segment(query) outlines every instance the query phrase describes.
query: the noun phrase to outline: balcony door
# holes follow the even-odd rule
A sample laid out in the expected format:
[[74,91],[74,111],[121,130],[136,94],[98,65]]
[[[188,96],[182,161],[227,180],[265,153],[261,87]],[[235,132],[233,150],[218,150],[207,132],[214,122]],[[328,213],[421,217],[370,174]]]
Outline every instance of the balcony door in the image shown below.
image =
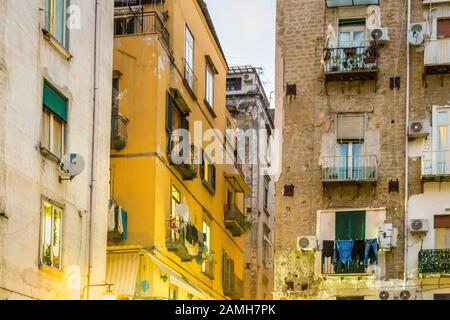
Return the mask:
[[338,180],[356,180],[362,178],[363,172],[363,159],[364,151],[363,144],[358,142],[347,142],[343,143],[337,144],[337,158]]
[[365,43],[365,19],[344,19],[339,21],[339,47],[343,48],[364,47]]
[[441,175],[446,174],[450,174],[450,108],[436,108],[433,114],[433,143],[432,166],[433,174],[437,174]]

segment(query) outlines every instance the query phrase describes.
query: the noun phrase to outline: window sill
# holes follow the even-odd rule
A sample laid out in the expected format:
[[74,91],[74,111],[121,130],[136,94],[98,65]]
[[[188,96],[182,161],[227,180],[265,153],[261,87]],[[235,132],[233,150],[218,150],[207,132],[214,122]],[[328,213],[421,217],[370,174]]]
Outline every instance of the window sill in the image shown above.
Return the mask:
[[40,152],[42,156],[59,165],[60,163],[60,158],[54,154],[46,148],[41,145],[40,148]]
[[60,279],[62,280],[64,277],[65,276],[63,271],[62,270],[57,268],[51,267],[47,265],[40,263],[39,268],[39,270],[48,275],[55,278]]
[[51,33],[44,29],[42,29],[43,35],[45,40],[47,40],[56,51],[63,57],[68,61],[70,61],[73,57],[69,51],[54,37]]
[[206,99],[204,99],[204,103],[206,107],[210,113],[211,115],[214,119],[218,117],[217,116],[213,108]]
[[203,185],[207,190],[210,194],[212,196],[214,196],[216,193],[215,189],[206,181],[202,179],[202,183]]

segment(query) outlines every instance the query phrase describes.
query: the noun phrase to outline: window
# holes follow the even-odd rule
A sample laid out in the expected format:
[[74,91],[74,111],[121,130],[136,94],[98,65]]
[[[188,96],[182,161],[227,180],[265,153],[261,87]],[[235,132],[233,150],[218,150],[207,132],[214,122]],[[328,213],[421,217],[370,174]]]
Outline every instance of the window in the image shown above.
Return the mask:
[[67,116],[67,99],[60,94],[46,83],[44,84],[43,103],[43,117],[42,124],[43,122],[41,147],[59,159],[62,158],[64,152],[65,134],[65,127]]
[[195,80],[194,71],[194,38],[192,34],[187,25],[185,27],[185,79],[192,90],[194,90],[194,84]]
[[205,99],[207,103],[210,108],[214,108],[214,73],[213,68],[209,62],[207,62],[206,65],[206,88]]
[[265,177],[264,186],[264,194],[263,203],[264,209],[268,210],[269,194],[269,184],[270,178],[267,178],[267,176]]
[[176,212],[175,210],[177,206],[181,203],[181,193],[173,184],[171,192],[171,217],[175,217],[176,216]]
[[48,201],[43,201],[42,212],[41,241],[41,264],[54,268],[59,269],[61,268],[61,229],[62,209],[54,205]]
[[450,150],[450,109],[443,107],[437,107],[433,109],[432,150],[433,151],[431,155],[428,155],[428,160],[427,162],[431,161],[432,173],[435,174],[446,174],[450,172],[450,153],[447,151]]
[[365,19],[346,19],[342,20],[339,20],[339,48],[358,47],[363,47],[365,44]]
[[45,29],[62,45],[66,48],[68,48],[68,28],[66,27],[67,15],[68,0],[45,0]]
[[434,217],[435,239],[435,249],[450,249],[450,215],[435,215]]
[[178,300],[178,288],[176,286],[170,285],[169,288],[169,300]]
[[365,240],[365,222],[366,214],[363,210],[363,212],[340,212],[336,213],[336,225],[335,236],[336,240]]
[[240,91],[242,87],[242,79],[240,78],[228,78],[226,82],[226,91]]
[[216,168],[206,153],[203,150],[202,155],[202,161],[200,167],[200,176],[204,185],[208,190],[211,194],[215,193],[216,185]]
[[171,145],[172,147],[172,136],[174,132],[178,129],[184,129],[189,131],[189,126],[188,113],[182,110],[175,99],[174,99],[172,95],[168,90],[166,98],[166,129],[168,142],[168,146],[169,150],[172,150]]
[[337,134],[336,132],[338,142],[341,143],[352,141],[362,142],[364,140],[364,136],[366,127],[366,114],[357,114],[347,115],[341,114],[337,116],[336,120],[337,122]]
[[[211,230],[210,226],[207,222],[203,222],[203,245],[204,247],[203,252],[209,255],[212,253],[211,246]],[[202,271],[203,273],[207,272],[207,264],[205,260],[202,263]]]
[[270,237],[271,231],[267,224],[264,223],[263,243],[264,251],[264,259],[267,260],[272,259],[272,242],[271,244]]
[[437,20],[437,36],[440,37],[449,38],[450,36],[450,18],[441,18]]

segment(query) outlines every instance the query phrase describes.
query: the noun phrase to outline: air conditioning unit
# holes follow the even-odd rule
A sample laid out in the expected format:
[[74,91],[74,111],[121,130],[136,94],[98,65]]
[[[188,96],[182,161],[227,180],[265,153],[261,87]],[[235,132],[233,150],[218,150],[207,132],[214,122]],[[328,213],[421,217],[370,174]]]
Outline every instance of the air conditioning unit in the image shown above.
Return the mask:
[[379,296],[380,300],[398,300],[398,296],[397,292],[388,290],[383,290],[379,291]]
[[420,234],[427,233],[429,230],[429,224],[428,220],[424,219],[411,219],[409,222],[409,228],[411,233],[414,234]]
[[387,27],[380,27],[382,28],[369,29],[369,33],[371,37],[371,39],[377,42],[377,43],[382,44],[387,42],[390,40],[389,35],[389,28]]
[[314,236],[299,236],[297,239],[297,246],[298,250],[307,251],[312,251],[317,250],[317,238]]
[[399,295],[399,300],[416,300],[416,291],[414,290],[403,290],[399,292],[398,297]]
[[385,250],[390,250],[393,246],[393,228],[394,230],[393,225],[392,223],[385,223],[387,224],[380,225],[378,228],[378,237],[380,248],[380,249]]
[[431,131],[431,127],[429,121],[427,120],[424,120],[420,121],[414,121],[410,122],[409,127],[409,137],[414,138],[425,137],[429,135]]
[[412,23],[408,34],[408,41],[411,45],[418,46],[423,44],[427,30],[427,23],[425,22],[421,22],[417,23]]

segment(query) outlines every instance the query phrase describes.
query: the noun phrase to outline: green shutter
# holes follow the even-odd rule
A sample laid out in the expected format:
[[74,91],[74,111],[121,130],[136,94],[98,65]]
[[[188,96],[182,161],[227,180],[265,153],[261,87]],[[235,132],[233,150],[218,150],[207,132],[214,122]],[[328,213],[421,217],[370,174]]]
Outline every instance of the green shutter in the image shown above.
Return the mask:
[[45,81],[44,85],[43,100],[43,105],[52,112],[64,121],[67,122],[68,100],[49,85]]
[[365,227],[366,213],[364,212],[358,211],[356,212],[342,212],[336,213],[336,230],[335,232],[336,240],[354,240],[358,239],[362,240],[365,239]]

